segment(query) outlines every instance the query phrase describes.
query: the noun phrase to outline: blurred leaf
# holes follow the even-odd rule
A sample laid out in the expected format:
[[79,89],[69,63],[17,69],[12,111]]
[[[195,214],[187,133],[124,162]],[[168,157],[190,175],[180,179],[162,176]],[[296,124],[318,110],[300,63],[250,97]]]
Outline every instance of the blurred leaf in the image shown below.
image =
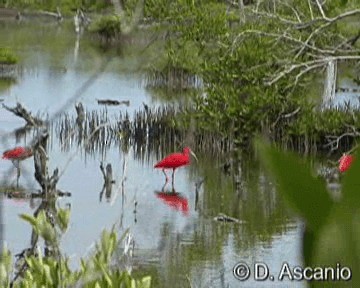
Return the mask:
[[30,215],[25,214],[21,214],[19,215],[21,219],[22,219],[30,224],[31,224],[32,228],[36,230],[37,226],[37,223],[36,218]]
[[70,217],[70,209],[59,209],[58,214],[57,212],[58,218],[58,223],[60,228],[62,232],[65,232],[67,229],[69,223]]
[[151,286],[151,278],[150,276],[146,276],[141,279],[138,280],[132,279],[131,284],[131,288],[150,288]]
[[37,217],[37,221],[38,233],[40,236],[44,238],[44,240],[48,241],[53,244],[55,244],[57,241],[57,237],[55,228],[49,223],[46,213],[44,210],[40,211],[40,212]]
[[342,191],[343,195],[343,203],[354,209],[359,209],[360,207],[360,177],[359,179],[360,171],[360,166],[359,155],[360,157],[358,150],[357,151],[354,155],[354,160],[350,168],[345,174],[343,178],[343,187]]
[[319,266],[331,267],[336,268],[339,264],[339,270],[344,267],[350,268],[352,272],[352,276],[351,281],[337,281],[333,282],[329,281],[317,282],[312,283],[311,287],[360,287],[360,276],[358,272],[360,269],[360,245],[358,240],[360,233],[360,212],[354,215],[347,210],[346,206],[340,205],[333,212],[328,222],[325,226],[318,238],[318,240],[314,247],[314,261],[318,267]]
[[287,201],[298,213],[304,217],[309,228],[314,231],[319,230],[326,221],[329,214],[333,206],[333,201],[331,200],[323,182],[319,178],[315,178],[311,173],[310,165],[303,159],[302,160],[298,157],[291,153],[285,152],[281,152],[275,148],[269,146],[258,140],[256,142],[260,156],[270,174],[272,174],[278,185],[279,191]]
[[311,266],[314,262],[313,258],[316,241],[316,238],[317,234],[311,230],[307,229],[305,225],[304,233],[303,231],[303,237],[302,250],[304,262],[307,266]]

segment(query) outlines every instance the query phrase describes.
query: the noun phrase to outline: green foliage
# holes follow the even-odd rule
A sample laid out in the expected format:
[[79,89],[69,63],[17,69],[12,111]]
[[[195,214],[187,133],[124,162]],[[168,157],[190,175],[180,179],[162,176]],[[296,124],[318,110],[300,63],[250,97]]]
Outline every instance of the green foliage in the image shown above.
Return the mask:
[[48,221],[46,213],[42,210],[36,217],[29,215],[25,214],[21,214],[20,217],[31,225],[37,235],[41,236],[45,241],[49,241],[51,243],[56,243],[58,238],[56,232],[55,227]]
[[98,19],[91,24],[89,28],[89,32],[96,33],[100,36],[107,40],[109,40],[116,37],[116,36],[120,35],[121,29],[121,24],[120,19],[118,16],[114,15],[106,15],[108,16],[103,16]]
[[10,283],[12,261],[12,257],[10,251],[6,250],[4,250],[0,256],[0,287],[9,287]]
[[[200,129],[212,130],[224,135],[232,135],[238,143],[247,144],[255,133],[266,130],[275,134],[281,131],[282,139],[292,139],[315,133],[315,141],[322,141],[326,135],[340,135],[345,132],[344,123],[351,124],[352,119],[342,111],[324,112],[319,113],[316,108],[318,104],[314,99],[318,99],[323,90],[316,87],[323,76],[320,66],[306,71],[313,61],[318,61],[329,56],[343,55],[345,50],[340,49],[330,52],[335,47],[341,47],[346,39],[351,39],[357,35],[358,25],[350,19],[328,23],[323,17],[322,12],[313,0],[310,5],[307,1],[280,1],[276,6],[270,1],[259,1],[256,14],[253,9],[245,9],[245,22],[237,25],[233,23],[239,13],[238,9],[233,9],[218,1],[195,1],[175,0],[167,2],[161,7],[157,6],[156,1],[149,1],[145,4],[147,16],[166,21],[169,33],[166,42],[164,56],[158,57],[152,67],[165,74],[172,70],[185,71],[189,75],[197,75],[204,83],[203,90],[195,98],[197,122]],[[324,12],[329,18],[356,7],[355,1],[335,1],[322,3]],[[300,108],[301,112],[283,121],[283,116]],[[356,52],[349,51],[347,55],[351,55]]]
[[171,5],[173,1],[167,0],[146,0],[145,3],[144,11],[145,17],[149,17],[160,20],[160,19],[164,20],[168,15],[169,10],[170,12]]
[[10,49],[2,47],[0,47],[0,64],[16,64],[18,62],[18,58],[16,56]]
[[204,56],[212,53],[212,50],[219,37],[226,34],[228,28],[226,18],[226,6],[220,4],[216,4],[216,1],[189,1],[179,0],[177,1],[165,1],[164,5],[160,5],[159,1],[147,1],[145,5],[145,14],[148,13],[148,17],[169,21],[171,23],[165,28],[169,30],[169,36],[165,44],[165,51],[162,57],[156,56],[155,63],[151,63],[152,70],[161,71],[166,73],[173,69],[186,72],[190,75],[201,75],[201,68],[205,59]]
[[[358,176],[360,172],[360,161],[356,161],[343,178],[342,196],[340,201],[336,202],[331,198],[323,182],[314,176],[306,159],[302,159],[290,153],[282,152],[257,140],[258,150],[265,166],[278,185],[279,194],[303,217],[306,224],[303,240],[303,250],[305,265],[313,267],[323,266],[336,268],[336,262],[343,267],[349,267],[352,271],[352,277],[351,281],[328,282],[316,281],[310,283],[312,287],[357,287],[360,283],[360,278],[357,272],[360,268],[360,248],[359,244],[360,230],[360,196],[359,191],[360,181]],[[359,160],[359,152],[354,156]]]
[[42,10],[51,11],[55,11],[58,7],[62,13],[67,14],[71,13],[71,14],[79,8],[82,8],[86,10],[96,11],[100,11],[104,9],[112,6],[111,1],[103,0],[60,0],[62,1],[54,0],[10,0],[4,0],[0,2],[1,3],[6,4],[7,7],[13,7],[23,9]]
[[[151,287],[151,277],[147,276],[138,279],[134,279],[130,274],[112,266],[112,261],[120,243],[128,232],[126,232],[122,238],[118,240],[117,235],[115,231],[108,232],[104,231],[99,242],[96,246],[94,253],[88,260],[81,259],[80,269],[74,271],[70,268],[69,259],[64,257],[59,254],[54,256],[44,256],[39,249],[36,255],[25,256],[27,267],[21,277],[14,283],[13,287],[107,287],[146,288]],[[35,232],[46,241],[47,245],[52,245],[58,247],[60,231],[64,232],[68,226],[70,214],[69,209],[60,209],[55,217],[55,225],[50,223],[44,210],[41,210],[36,217],[24,214],[19,216],[31,225]],[[4,251],[0,264],[0,287],[10,287],[11,279],[13,275],[12,266],[12,256],[8,251]],[[56,227],[59,227],[59,232]]]

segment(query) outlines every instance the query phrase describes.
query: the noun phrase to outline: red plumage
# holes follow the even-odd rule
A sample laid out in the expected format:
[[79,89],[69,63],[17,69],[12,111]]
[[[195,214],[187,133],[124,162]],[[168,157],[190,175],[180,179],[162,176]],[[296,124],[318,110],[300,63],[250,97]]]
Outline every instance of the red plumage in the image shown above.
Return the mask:
[[184,147],[183,153],[173,153],[167,156],[156,164],[155,163],[154,168],[174,169],[175,169],[182,166],[187,165],[190,163],[190,157],[189,152],[190,154],[190,149],[186,147],[185,149]]
[[8,150],[4,151],[2,157],[3,159],[12,160],[23,160],[32,156],[33,154],[32,150],[31,148],[23,147],[15,147],[15,148]]
[[163,159],[154,165],[154,168],[158,168],[162,169],[166,179],[167,183],[168,179],[165,169],[173,169],[172,178],[172,183],[174,183],[174,173],[176,168],[190,164],[190,152],[196,159],[196,157],[189,147],[185,147],[182,153],[174,153],[167,156]]
[[189,211],[188,200],[177,193],[170,193],[162,192],[160,193],[156,193],[156,196],[160,199],[167,205],[170,207],[174,208],[176,210],[181,211],[185,214],[183,215],[187,215]]
[[354,159],[355,158],[351,155],[345,154],[339,159],[339,171],[342,173],[348,170],[350,167]]
[[11,160],[13,164],[17,169],[17,187],[19,186],[20,168],[20,161],[24,160],[32,156],[33,152],[32,148],[28,147],[15,147],[15,148],[8,150],[4,151],[2,157],[2,159]]

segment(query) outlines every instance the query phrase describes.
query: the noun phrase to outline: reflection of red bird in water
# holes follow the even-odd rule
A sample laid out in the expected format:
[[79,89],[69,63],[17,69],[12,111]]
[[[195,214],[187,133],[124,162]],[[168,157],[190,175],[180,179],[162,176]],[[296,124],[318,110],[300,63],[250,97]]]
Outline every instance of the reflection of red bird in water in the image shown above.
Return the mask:
[[184,215],[188,215],[189,209],[188,202],[187,198],[179,195],[181,194],[174,192],[176,193],[159,192],[155,192],[156,196],[164,202],[164,203],[170,207],[174,208],[176,210],[183,212]]
[[33,154],[33,152],[31,148],[27,147],[15,147],[15,148],[8,150],[6,150],[3,154],[2,158],[4,159],[13,160],[23,160],[28,158],[32,156]]
[[166,178],[167,183],[168,179],[165,169],[173,169],[172,178],[172,183],[174,183],[174,173],[176,168],[187,165],[190,163],[190,154],[193,155],[196,160],[197,160],[196,156],[189,147],[185,147],[182,153],[173,153],[167,156],[156,164],[155,163],[154,168],[162,168],[162,170]]
[[339,159],[339,170],[341,173],[347,171],[350,167],[354,159],[353,155],[345,154]]
[[17,169],[17,185],[18,187],[18,182],[20,175],[20,164],[19,166],[20,161],[24,160],[32,156],[33,155],[33,151],[32,148],[28,147],[16,147],[14,148],[3,152],[2,159],[4,159],[11,160],[13,164]]

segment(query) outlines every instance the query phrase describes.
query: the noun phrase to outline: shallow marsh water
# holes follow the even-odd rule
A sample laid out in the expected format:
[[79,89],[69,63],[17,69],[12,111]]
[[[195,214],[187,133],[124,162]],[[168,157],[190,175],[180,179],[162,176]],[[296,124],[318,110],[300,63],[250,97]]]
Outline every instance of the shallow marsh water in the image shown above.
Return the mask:
[[[236,194],[232,176],[225,174],[221,168],[225,160],[205,154],[198,155],[199,162],[176,171],[175,189],[181,196],[181,206],[172,205],[170,200],[160,195],[164,182],[162,171],[153,170],[153,166],[164,152],[176,147],[161,147],[156,151],[144,151],[144,158],[132,146],[126,154],[122,147],[113,145],[103,153],[86,153],[73,142],[67,148],[61,147],[59,137],[53,128],[50,141],[49,154],[51,172],[57,166],[63,173],[57,188],[73,193],[71,197],[57,200],[60,207],[71,203],[71,217],[69,229],[61,240],[61,251],[70,257],[73,267],[77,267],[79,258],[88,255],[104,228],[110,229],[115,224],[120,236],[129,227],[135,241],[134,268],[144,274],[148,273],[153,276],[154,287],[257,287],[272,286],[273,282],[256,282],[251,278],[245,282],[238,281],[233,275],[233,266],[242,260],[251,266],[258,261],[265,262],[276,276],[284,260],[292,266],[301,265],[301,249],[300,245],[302,224],[288,212],[269,180],[264,174],[256,160],[246,158],[242,166],[241,189]],[[47,114],[50,118],[59,111],[75,115],[74,104],[81,101],[87,111],[104,109],[96,104],[96,99],[130,100],[130,106],[108,107],[107,112],[115,117],[118,112],[127,110],[130,116],[145,103],[152,106],[164,103],[142,85],[141,76],[136,72],[146,57],[142,51],[127,43],[121,51],[102,51],[94,40],[85,35],[77,37],[71,23],[46,23],[5,21],[0,23],[0,44],[12,48],[21,58],[21,73],[11,83],[0,90],[0,97],[8,107],[20,102],[33,113]],[[5,199],[3,204],[5,221],[5,243],[14,255],[29,246],[31,228],[17,216],[22,213],[33,213],[38,201]],[[18,142],[8,133],[24,125],[23,120],[0,108],[0,151],[19,145],[27,145],[31,140],[31,134]],[[112,164],[115,181],[111,198],[99,201],[103,180],[99,167],[101,161]],[[29,159],[22,163],[23,174],[20,180],[21,187],[32,190],[38,189],[33,173],[33,161]],[[1,181],[15,183],[16,173],[10,161],[1,160],[0,165]],[[78,98],[73,99],[77,92],[100,68],[106,62],[106,68],[89,85]],[[220,212],[238,219],[244,223],[224,223],[213,220]],[[126,162],[124,193],[122,197],[123,163]],[[196,195],[194,186],[201,178],[204,182]],[[305,287],[305,283],[291,283],[292,287]],[[275,280],[278,287],[288,287],[289,283],[281,283]],[[170,183],[164,191],[172,189]],[[161,98],[171,99],[171,95]]]

